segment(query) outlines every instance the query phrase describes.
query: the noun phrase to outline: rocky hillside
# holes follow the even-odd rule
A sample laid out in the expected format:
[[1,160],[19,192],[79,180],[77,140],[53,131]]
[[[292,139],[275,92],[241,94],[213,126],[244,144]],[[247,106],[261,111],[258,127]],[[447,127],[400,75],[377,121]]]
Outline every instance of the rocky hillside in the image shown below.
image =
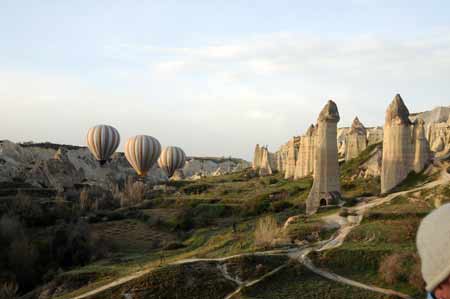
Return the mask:
[[[313,159],[313,147],[316,127],[312,124],[303,135],[293,137],[279,148],[276,152],[269,152],[267,147],[256,146],[253,164],[254,169],[265,169],[270,168],[271,171],[280,171],[288,178],[297,179],[312,173],[311,162]],[[450,156],[450,107],[437,107],[432,110],[418,113],[412,113],[408,116],[412,124],[418,119],[422,119],[425,130],[425,136],[429,144],[429,147],[436,157],[443,158]],[[363,123],[356,117],[351,127],[340,127],[337,131],[337,140],[339,157],[341,162],[346,161],[357,156],[368,146],[382,142],[384,135],[384,130],[382,126],[372,127],[364,127]],[[262,152],[267,150],[269,158],[266,163],[262,163]],[[379,169],[375,169],[376,164],[371,164],[371,173],[379,173],[381,170],[381,164],[379,164]]]
[[[4,139],[0,144],[0,182],[19,181],[26,183],[34,187],[53,188],[61,190],[76,187],[81,184],[86,184],[106,186],[111,183],[125,180],[127,176],[134,176],[135,172],[130,166],[122,153],[115,153],[106,165],[100,166],[86,147],[45,143],[17,144]],[[248,162],[240,159],[226,158],[199,158],[189,157],[182,172],[187,179],[197,179],[204,176],[219,175],[241,170],[251,166]],[[162,170],[156,166],[148,173],[147,181],[155,183],[167,181],[167,177]]]

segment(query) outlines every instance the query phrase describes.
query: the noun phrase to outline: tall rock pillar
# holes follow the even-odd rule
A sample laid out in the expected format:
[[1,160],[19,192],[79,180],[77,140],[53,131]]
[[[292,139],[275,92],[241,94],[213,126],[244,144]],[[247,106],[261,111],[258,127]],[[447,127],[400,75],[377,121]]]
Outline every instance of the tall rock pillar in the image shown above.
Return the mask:
[[271,175],[272,173],[272,169],[270,165],[269,156],[269,152],[267,148],[268,147],[261,147],[261,163],[259,169],[259,175],[262,176]]
[[315,150],[314,143],[315,127],[311,124],[307,131],[305,135],[301,137],[300,142],[294,177],[294,179],[298,179],[312,174],[314,165],[314,154]]
[[337,124],[340,119],[339,113],[336,104],[330,99],[320,113],[317,122],[315,141],[314,180],[312,188],[306,202],[306,210],[307,214],[314,214],[321,205],[337,204],[340,199],[339,167],[338,162],[337,135]]
[[256,144],[254,152],[253,162],[252,164],[252,168],[256,170],[257,169],[260,167],[261,161],[261,149],[259,145],[260,144]]
[[413,165],[413,169],[416,173],[420,173],[425,167],[429,162],[431,157],[430,154],[430,148],[429,143],[425,136],[424,119],[419,118],[414,121],[413,132],[414,157]]
[[412,143],[412,136],[411,123],[409,119],[409,112],[400,95],[397,94],[387,109],[386,114],[384,130],[382,163],[381,176],[381,192],[384,193],[391,190],[406,178],[409,173],[412,169],[412,165],[414,158],[414,149]]
[[367,146],[366,128],[363,125],[359,120],[358,117],[355,117],[350,130],[346,137],[346,141],[345,162],[355,158],[359,156],[359,155]]
[[287,160],[285,172],[285,179],[290,179],[294,178],[296,165],[296,162],[298,154],[298,144],[300,140],[298,138],[294,137],[288,142]]

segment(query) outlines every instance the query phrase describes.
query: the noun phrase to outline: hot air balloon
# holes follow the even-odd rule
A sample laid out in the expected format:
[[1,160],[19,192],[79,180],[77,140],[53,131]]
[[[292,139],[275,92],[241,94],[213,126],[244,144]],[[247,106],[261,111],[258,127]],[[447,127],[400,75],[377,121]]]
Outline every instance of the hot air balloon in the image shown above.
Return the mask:
[[167,174],[169,178],[173,176],[174,172],[178,169],[182,168],[184,165],[186,160],[186,156],[184,152],[181,148],[173,146],[165,147],[158,160],[158,164],[160,168],[164,170]]
[[151,136],[142,135],[138,135],[133,137],[129,138],[125,146],[125,155],[130,165],[134,168],[138,175],[142,177],[146,175],[148,171],[155,163],[160,155],[161,151],[161,146],[158,140]]
[[106,125],[98,125],[89,129],[87,136],[87,144],[90,151],[99,162],[102,166],[109,158],[115,152],[119,145],[120,141],[120,136],[118,132],[114,127]]

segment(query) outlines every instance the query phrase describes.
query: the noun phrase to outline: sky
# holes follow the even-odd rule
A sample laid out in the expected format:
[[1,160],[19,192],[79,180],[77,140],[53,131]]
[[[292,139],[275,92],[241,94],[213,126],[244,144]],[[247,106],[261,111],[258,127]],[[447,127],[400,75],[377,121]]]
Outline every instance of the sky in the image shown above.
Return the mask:
[[365,126],[383,125],[385,109],[396,93],[400,93],[411,112],[429,110],[437,106],[450,105],[450,1],[372,1],[368,0],[336,1],[224,1],[207,0],[113,1],[0,0],[0,139],[85,145],[86,130],[97,124],[108,124],[117,128],[121,135],[121,150],[127,138],[142,133],[156,137],[163,146],[176,145],[182,147],[189,156],[230,156],[251,159],[255,143],[267,144],[272,152],[293,136],[303,134],[329,99],[336,101],[341,117],[340,126],[349,126],[356,115]]

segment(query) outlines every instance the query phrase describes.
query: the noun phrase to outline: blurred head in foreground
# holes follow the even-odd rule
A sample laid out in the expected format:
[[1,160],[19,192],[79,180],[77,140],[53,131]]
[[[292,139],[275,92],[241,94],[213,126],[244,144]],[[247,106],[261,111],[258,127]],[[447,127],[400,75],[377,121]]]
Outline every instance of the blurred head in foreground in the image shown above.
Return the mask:
[[417,235],[417,246],[421,261],[421,267],[422,275],[426,283],[426,289],[434,298],[441,299],[450,299],[450,204],[446,204],[435,210],[425,217],[420,224]]

